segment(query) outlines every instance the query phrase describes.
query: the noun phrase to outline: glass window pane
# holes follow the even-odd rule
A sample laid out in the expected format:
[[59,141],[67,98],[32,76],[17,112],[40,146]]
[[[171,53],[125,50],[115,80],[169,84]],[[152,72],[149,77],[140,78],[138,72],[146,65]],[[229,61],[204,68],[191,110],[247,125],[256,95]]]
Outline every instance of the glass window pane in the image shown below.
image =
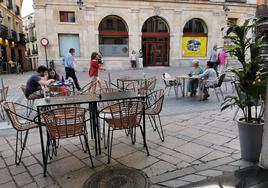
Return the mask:
[[75,55],[76,57],[80,57],[80,44],[79,35],[77,34],[60,34],[58,35],[59,41],[59,48],[60,56],[63,57],[67,54],[70,48],[74,48],[75,50]]
[[75,21],[75,12],[60,11],[60,22],[70,22],[74,23]]
[[128,57],[128,37],[107,37],[101,36],[100,38],[99,45],[100,51],[104,57]]
[[99,31],[110,31],[123,32],[127,32],[127,30],[126,26],[124,22],[120,17],[116,16],[109,16],[105,18],[101,21],[101,22],[99,26]]
[[143,32],[169,32],[168,26],[166,22],[160,17],[156,16],[152,17],[147,20],[146,21],[143,26],[142,31]]

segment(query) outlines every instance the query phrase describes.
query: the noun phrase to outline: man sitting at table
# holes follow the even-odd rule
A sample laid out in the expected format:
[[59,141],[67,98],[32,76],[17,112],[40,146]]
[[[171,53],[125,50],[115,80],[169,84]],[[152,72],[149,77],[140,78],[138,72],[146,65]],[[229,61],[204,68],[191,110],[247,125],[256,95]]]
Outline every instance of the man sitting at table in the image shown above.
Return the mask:
[[[189,76],[192,77],[193,75],[196,76],[203,73],[202,67],[201,69],[199,66],[199,61],[198,59],[194,59],[192,62],[192,67],[189,73]],[[192,93],[189,95],[193,96],[196,96],[199,80],[197,79],[189,79],[189,81],[187,87],[188,92]]]
[[38,98],[43,97],[43,93],[40,91],[42,90],[41,86],[47,86],[51,83],[54,82],[54,79],[48,79],[48,68],[42,65],[40,66],[39,66],[37,70],[37,74],[32,75],[28,80],[26,84],[25,93],[26,97],[33,98]]

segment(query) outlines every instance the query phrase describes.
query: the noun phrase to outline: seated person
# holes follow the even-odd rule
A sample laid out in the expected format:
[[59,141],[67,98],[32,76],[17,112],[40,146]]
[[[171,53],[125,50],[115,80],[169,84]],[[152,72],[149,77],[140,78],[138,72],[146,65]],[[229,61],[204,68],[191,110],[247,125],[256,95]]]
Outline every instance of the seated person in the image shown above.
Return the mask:
[[39,74],[32,75],[28,80],[26,84],[25,93],[26,97],[35,98],[39,98],[43,97],[43,93],[40,91],[42,90],[41,86],[47,86],[51,83],[54,82],[54,79],[47,79],[48,77],[48,69],[44,66],[42,65],[38,67],[37,72]]
[[48,79],[54,79],[56,81],[60,81],[61,79],[59,74],[55,72],[57,71],[56,70],[51,68],[49,69],[48,70]]
[[203,95],[203,100],[207,100],[210,95],[209,96],[208,90],[207,88],[215,85],[219,83],[218,82],[217,74],[214,68],[213,69],[214,65],[213,62],[209,61],[208,61],[206,65],[206,67],[205,71],[201,74],[200,75],[201,80],[202,78],[201,87],[203,88],[203,92],[204,96]]
[[[196,95],[196,94],[199,81],[198,79],[189,79],[187,87],[188,92],[192,93],[189,95],[194,96]],[[189,76],[198,75],[202,74],[203,72],[202,68],[199,67],[199,60],[196,59],[192,61],[192,67],[189,73]]]
[[[55,93],[53,93],[57,96],[67,96],[68,91],[67,90],[66,86],[62,85],[63,86],[51,86],[49,87],[51,91],[57,92]],[[56,81],[61,81],[61,77],[60,76],[56,71],[55,69],[50,68],[48,71],[48,79],[52,79]]]

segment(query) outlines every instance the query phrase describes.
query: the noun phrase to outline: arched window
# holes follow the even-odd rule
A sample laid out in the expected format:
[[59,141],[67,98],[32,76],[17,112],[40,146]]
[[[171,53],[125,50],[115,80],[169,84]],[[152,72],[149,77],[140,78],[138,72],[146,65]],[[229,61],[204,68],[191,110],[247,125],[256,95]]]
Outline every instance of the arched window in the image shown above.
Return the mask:
[[169,29],[167,24],[166,21],[161,18],[162,17],[156,16],[152,16],[154,17],[150,17],[148,20],[147,19],[142,28],[142,32],[169,32]]
[[185,24],[183,31],[184,34],[193,33],[198,33],[207,34],[207,29],[206,25],[201,19],[197,18],[194,18],[190,20]]
[[128,57],[128,32],[127,27],[124,20],[123,19],[119,17],[114,15],[111,15],[104,18],[99,25],[99,49],[103,56],[106,57]]
[[207,36],[208,30],[206,25],[204,21],[198,18],[193,18],[186,23],[183,29],[182,49],[183,58],[184,57],[205,57],[207,54]]

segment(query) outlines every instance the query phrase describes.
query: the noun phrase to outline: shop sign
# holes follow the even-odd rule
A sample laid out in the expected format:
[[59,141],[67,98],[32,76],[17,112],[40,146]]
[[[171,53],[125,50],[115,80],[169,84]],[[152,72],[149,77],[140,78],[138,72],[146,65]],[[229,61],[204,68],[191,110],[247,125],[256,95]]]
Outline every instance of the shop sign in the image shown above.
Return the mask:
[[207,54],[207,37],[200,37],[184,36],[182,40],[182,49],[183,51],[182,56],[185,57],[205,57]]
[[13,40],[11,43],[11,48],[15,48],[15,42]]
[[0,45],[4,44],[3,43],[3,38],[0,37]]
[[8,39],[5,39],[5,46],[9,46],[9,42]]

